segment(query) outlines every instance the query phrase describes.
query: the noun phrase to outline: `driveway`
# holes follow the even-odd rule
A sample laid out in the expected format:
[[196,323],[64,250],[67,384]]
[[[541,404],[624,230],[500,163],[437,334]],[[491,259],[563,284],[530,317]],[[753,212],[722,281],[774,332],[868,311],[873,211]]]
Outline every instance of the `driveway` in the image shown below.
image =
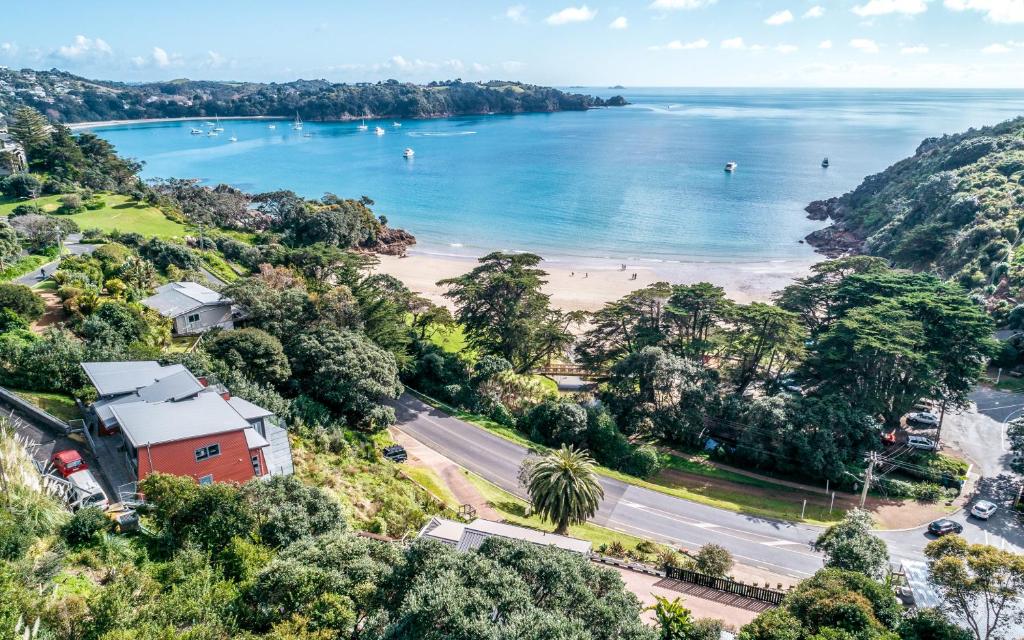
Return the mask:
[[[821,532],[820,528],[744,515],[718,509],[631,485],[601,476],[605,497],[592,522],[616,530],[694,550],[710,542],[727,547],[739,562],[780,574],[800,578],[809,576],[822,567],[822,556],[809,547]],[[396,428],[451,460],[515,495],[526,497],[525,491],[518,485],[518,469],[529,452],[523,447],[433,408],[406,393],[393,404],[398,418]]]
[[[53,273],[59,268],[60,257],[42,266],[40,271],[33,271],[13,280],[14,283],[31,287],[36,285],[47,278],[52,277]],[[82,255],[92,253],[98,245],[81,243],[81,234],[71,234],[64,242],[64,248],[68,255]]]

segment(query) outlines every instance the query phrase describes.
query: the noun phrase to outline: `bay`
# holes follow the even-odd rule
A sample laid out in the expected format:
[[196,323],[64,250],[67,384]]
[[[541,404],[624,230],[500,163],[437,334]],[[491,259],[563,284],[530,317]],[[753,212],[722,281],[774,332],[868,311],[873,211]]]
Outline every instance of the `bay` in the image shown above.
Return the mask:
[[[856,186],[863,178],[914,152],[921,139],[1001,121],[1024,113],[1024,91],[704,89],[572,89],[605,96],[621,93],[632,103],[628,107],[548,114],[496,115],[401,121],[367,121],[369,131],[358,131],[356,122],[306,123],[300,132],[284,121],[221,121],[226,130],[218,137],[189,135],[196,122],[153,122],[95,128],[122,153],[145,161],[144,177],[195,177],[209,184],[226,183],[251,192],[290,189],[311,198],[329,191],[348,198],[366,195],[376,201],[375,211],[418,237],[420,252],[474,256],[493,250],[530,250],[553,261],[595,258],[658,262],[699,261],[755,262],[811,259],[814,252],[799,239],[822,224],[807,220],[803,208],[811,200],[838,195]],[[724,172],[725,162],[737,162],[736,172]],[[407,146],[416,152],[410,160],[401,155]],[[378,124],[386,135],[373,135]],[[819,166],[828,155],[830,168]]]

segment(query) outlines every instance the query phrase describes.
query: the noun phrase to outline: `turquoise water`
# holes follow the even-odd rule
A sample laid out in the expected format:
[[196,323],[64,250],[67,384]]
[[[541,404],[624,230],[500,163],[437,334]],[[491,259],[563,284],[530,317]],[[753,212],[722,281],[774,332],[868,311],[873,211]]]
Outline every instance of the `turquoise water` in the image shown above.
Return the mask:
[[[912,153],[923,138],[997,122],[1024,113],[1024,92],[968,91],[772,90],[706,90],[650,89],[624,91],[631,107],[568,113],[470,117],[392,123],[368,121],[369,132],[358,132],[355,123],[307,123],[301,132],[280,121],[272,131],[266,121],[222,121],[225,131],[216,139],[188,134],[195,122],[140,124],[96,129],[123,153],[145,161],[146,177],[194,177],[212,183],[224,182],[252,192],[287,188],[313,198],[329,191],[348,197],[369,196],[377,202],[375,210],[418,237],[421,251],[472,256],[494,249],[535,251],[550,259],[608,258],[657,261],[698,260],[762,261],[809,258],[813,252],[798,240],[821,224],[806,220],[803,208],[809,201],[843,193],[871,174]],[[722,171],[727,161],[739,163],[735,174]],[[401,157],[406,146],[416,150],[412,160]],[[380,123],[387,135],[375,136],[372,129]],[[819,167],[824,155],[832,161],[829,169]]]

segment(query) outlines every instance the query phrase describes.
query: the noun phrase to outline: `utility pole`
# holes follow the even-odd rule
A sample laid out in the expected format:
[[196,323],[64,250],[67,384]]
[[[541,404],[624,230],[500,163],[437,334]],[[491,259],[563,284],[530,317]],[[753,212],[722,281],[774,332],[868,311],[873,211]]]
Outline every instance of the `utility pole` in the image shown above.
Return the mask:
[[867,460],[868,464],[865,474],[864,483],[861,495],[860,508],[863,509],[865,505],[868,492],[873,476],[873,470],[877,460],[877,455],[875,452],[871,452],[868,456]]

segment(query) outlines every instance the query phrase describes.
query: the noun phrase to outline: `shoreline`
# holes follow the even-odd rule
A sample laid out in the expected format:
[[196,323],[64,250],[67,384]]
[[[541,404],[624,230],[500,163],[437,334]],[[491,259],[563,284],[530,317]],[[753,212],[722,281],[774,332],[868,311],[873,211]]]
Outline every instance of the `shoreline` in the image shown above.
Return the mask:
[[[808,274],[810,266],[821,261],[820,256],[815,259],[765,260],[751,262],[686,260],[670,263],[628,263],[625,271],[621,270],[621,261],[595,259],[544,261],[538,266],[549,274],[543,291],[551,296],[551,306],[567,311],[596,311],[605,304],[656,282],[668,282],[672,284],[689,284],[706,281],[723,288],[728,298],[740,303],[769,302],[772,294],[791,283],[794,279]],[[444,290],[436,285],[436,281],[468,273],[478,263],[476,258],[456,256],[442,256],[410,250],[407,258],[381,255],[374,271],[396,277],[412,290],[439,304],[451,306],[450,301],[442,296]]]
[[[72,130],[87,129],[134,124],[143,124],[169,122],[204,121],[212,120],[210,116],[186,116],[182,117],[129,119],[98,121],[93,121],[63,124]],[[279,121],[290,119],[283,116],[232,116],[222,117],[212,116],[221,120],[272,120]]]

